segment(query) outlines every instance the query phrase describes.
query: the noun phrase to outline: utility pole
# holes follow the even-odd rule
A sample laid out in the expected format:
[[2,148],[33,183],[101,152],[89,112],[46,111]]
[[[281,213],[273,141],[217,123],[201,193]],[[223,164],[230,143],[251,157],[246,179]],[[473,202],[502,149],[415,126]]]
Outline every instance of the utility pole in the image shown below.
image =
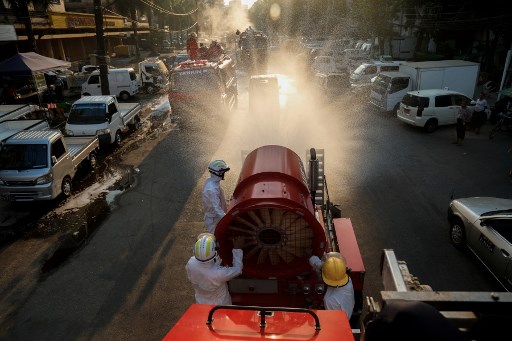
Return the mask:
[[141,60],[139,44],[138,41],[139,41],[138,34],[138,30],[137,25],[138,27],[137,9],[136,9],[134,0],[130,0],[130,15],[132,23],[133,33],[135,43],[136,59],[138,63]]
[[108,66],[106,62],[105,53],[105,44],[103,30],[103,9],[101,5],[101,0],[94,0],[94,8],[95,20],[97,43],[96,56],[100,71],[100,82],[102,95],[110,95],[109,87],[108,74]]

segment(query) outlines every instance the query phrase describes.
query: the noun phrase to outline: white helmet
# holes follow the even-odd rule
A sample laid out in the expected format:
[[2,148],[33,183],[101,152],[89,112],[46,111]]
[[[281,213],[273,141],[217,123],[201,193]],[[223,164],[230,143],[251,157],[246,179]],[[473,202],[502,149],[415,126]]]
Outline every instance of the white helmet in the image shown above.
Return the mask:
[[217,255],[217,249],[216,240],[214,235],[210,233],[204,233],[199,235],[194,248],[194,255],[196,259],[202,262],[208,262],[215,259]]
[[214,160],[209,164],[208,168],[209,172],[224,179],[224,176],[225,172],[229,171],[230,169],[226,162],[222,160]]

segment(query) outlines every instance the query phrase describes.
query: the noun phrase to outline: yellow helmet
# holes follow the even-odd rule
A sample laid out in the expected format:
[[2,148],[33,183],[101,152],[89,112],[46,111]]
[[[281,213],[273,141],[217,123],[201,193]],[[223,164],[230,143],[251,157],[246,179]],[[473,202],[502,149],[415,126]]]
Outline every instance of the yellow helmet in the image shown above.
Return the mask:
[[201,262],[208,262],[214,259],[217,255],[217,249],[216,240],[213,234],[209,233],[203,233],[199,235],[194,247],[194,254],[195,258]]
[[340,254],[336,252],[329,252],[326,256],[322,266],[322,277],[324,282],[328,285],[334,287],[341,287],[347,284],[349,280],[347,273],[346,259]]

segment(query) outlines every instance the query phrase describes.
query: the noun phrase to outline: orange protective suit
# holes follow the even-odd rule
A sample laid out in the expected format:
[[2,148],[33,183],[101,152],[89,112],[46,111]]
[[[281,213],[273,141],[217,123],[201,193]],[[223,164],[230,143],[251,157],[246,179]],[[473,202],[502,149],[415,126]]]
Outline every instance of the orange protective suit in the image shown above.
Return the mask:
[[187,52],[189,55],[191,60],[198,60],[199,50],[198,44],[196,38],[192,36],[188,38],[187,43]]

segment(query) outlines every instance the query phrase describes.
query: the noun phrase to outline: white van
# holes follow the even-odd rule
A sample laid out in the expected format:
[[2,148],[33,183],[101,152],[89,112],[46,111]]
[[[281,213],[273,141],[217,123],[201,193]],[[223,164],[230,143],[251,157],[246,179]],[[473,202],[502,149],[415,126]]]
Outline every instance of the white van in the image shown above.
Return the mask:
[[[139,92],[139,84],[136,72],[133,68],[117,68],[108,70],[108,77],[110,94],[116,96],[125,101]],[[86,82],[82,83],[82,96],[92,96],[102,95],[100,76],[100,71],[96,70],[91,73]]]
[[386,71],[398,71],[400,63],[399,61],[391,61],[387,62],[379,61],[373,61],[371,62],[363,63],[356,68],[350,75],[350,83],[352,88],[360,86],[362,84],[371,84],[371,79],[381,72]]

